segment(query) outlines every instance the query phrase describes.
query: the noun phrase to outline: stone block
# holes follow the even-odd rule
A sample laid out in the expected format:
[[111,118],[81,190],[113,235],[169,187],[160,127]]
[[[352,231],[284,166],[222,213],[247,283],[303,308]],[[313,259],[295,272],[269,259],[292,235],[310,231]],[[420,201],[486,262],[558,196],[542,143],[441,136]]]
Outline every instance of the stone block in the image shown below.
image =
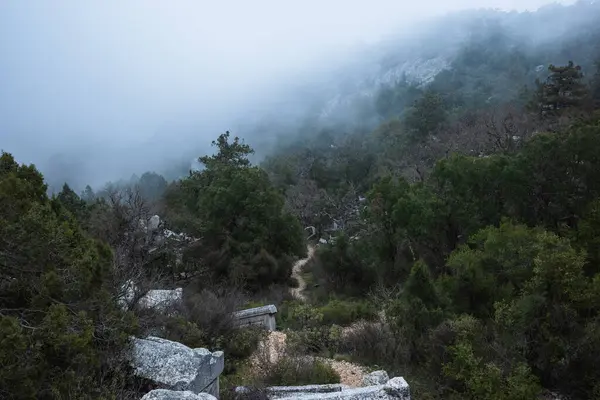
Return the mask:
[[234,313],[234,319],[237,327],[260,326],[270,331],[276,330],[276,320],[275,316],[277,312],[277,309],[275,305],[268,305],[266,306],[259,307],[238,311]]
[[156,337],[149,337],[145,339],[133,338],[133,356],[132,365],[137,376],[148,379],[157,384],[160,388],[178,391],[190,391],[195,394],[206,392],[218,398],[219,388],[219,376],[222,372],[224,367],[224,356],[222,351],[212,352],[202,348],[192,349],[180,343]]

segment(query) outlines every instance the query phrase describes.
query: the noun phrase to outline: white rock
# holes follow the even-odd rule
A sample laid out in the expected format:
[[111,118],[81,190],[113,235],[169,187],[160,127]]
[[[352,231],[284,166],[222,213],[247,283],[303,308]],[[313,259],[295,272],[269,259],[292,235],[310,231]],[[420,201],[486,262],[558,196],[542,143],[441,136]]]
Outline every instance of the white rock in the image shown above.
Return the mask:
[[155,215],[151,217],[148,222],[148,231],[152,232],[157,230],[159,227],[161,221],[159,216],[157,215]]
[[150,380],[169,390],[189,391],[196,393],[206,392],[210,394],[218,395],[218,378],[224,368],[224,356],[222,351],[212,352],[204,348],[192,349],[180,343],[156,337],[149,337],[145,339],[133,338],[133,356],[132,365],[137,376]]
[[190,391],[175,391],[163,389],[157,389],[150,392],[143,396],[141,400],[217,400],[214,396],[206,393],[202,393],[196,394]]
[[386,371],[382,370],[378,370],[378,371],[371,372],[370,374],[364,376],[363,381],[363,386],[369,386],[386,384],[390,379]]
[[183,296],[183,288],[177,288],[173,290],[150,290],[140,299],[139,304],[142,308],[150,309],[154,309],[162,311],[166,310],[169,308],[176,306],[182,302]]

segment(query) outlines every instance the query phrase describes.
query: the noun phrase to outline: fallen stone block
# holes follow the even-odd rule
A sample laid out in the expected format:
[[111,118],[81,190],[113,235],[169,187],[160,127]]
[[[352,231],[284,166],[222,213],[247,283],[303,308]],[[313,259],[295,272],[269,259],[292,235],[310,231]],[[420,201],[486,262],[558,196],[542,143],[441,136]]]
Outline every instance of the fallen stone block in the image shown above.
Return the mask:
[[141,400],[217,400],[214,396],[206,393],[202,393],[196,394],[190,391],[175,391],[163,389],[157,389],[150,392],[143,396]]
[[197,394],[203,392],[219,397],[219,376],[222,372],[224,367],[224,356],[222,351],[212,352],[203,348],[192,349],[180,343],[156,337],[149,337],[145,339],[133,338],[133,356],[132,365],[137,376],[148,379],[157,384],[160,388],[178,391],[190,391]]

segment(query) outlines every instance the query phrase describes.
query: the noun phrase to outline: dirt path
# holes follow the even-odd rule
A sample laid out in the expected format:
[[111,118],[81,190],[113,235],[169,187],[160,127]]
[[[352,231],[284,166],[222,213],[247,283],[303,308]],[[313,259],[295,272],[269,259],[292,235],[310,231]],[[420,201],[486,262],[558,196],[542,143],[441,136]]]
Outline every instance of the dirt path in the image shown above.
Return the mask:
[[[264,342],[260,343],[258,351],[254,354],[252,362],[255,367],[271,363],[275,363],[279,357],[285,357],[285,347],[286,335],[284,332],[272,331]],[[359,365],[348,362],[318,357],[322,361],[330,364],[335,371],[340,375],[340,383],[353,387],[360,387],[367,372],[365,368]],[[305,264],[313,257],[315,250],[314,246],[307,246],[307,258],[297,260],[293,266],[292,277],[296,279],[298,283],[298,288],[290,288],[290,292],[293,297],[303,302],[307,300],[304,291],[307,285],[302,275],[302,270]]]
[[292,277],[295,278],[298,283],[298,288],[291,288],[290,291],[291,295],[295,298],[302,301],[306,301],[306,297],[303,293],[306,287],[306,282],[302,276],[302,269],[307,262],[313,257],[315,251],[314,247],[309,245],[307,248],[308,254],[306,258],[296,261],[293,267],[292,273]]
[[[258,369],[276,363],[280,357],[286,357],[286,336],[285,332],[271,331],[265,341],[260,344],[258,349],[252,359],[253,366]],[[340,376],[340,383],[353,387],[358,387],[362,386],[364,376],[369,372],[362,366],[345,361],[339,361],[327,358],[315,357],[318,359],[329,364]]]

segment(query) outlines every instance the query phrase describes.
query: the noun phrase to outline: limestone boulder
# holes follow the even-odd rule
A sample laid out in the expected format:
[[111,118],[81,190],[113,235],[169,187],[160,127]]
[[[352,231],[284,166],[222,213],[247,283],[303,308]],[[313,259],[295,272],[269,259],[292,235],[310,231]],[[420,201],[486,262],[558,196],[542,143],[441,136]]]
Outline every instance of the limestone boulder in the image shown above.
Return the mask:
[[212,352],[203,348],[192,349],[180,343],[156,337],[149,337],[145,339],[133,338],[133,353],[132,366],[136,375],[156,383],[160,388],[178,391],[189,391],[196,394],[203,392],[218,396],[219,390],[218,379],[224,367],[224,356],[222,351]]
[[158,311],[166,311],[181,304],[183,300],[183,288],[178,288],[171,290],[162,290],[160,289],[150,290],[140,299],[139,304],[142,308],[149,309],[154,309]]
[[147,229],[149,232],[153,232],[157,230],[158,230],[159,227],[161,222],[160,217],[157,215],[153,215],[149,220],[147,225]]
[[377,385],[382,385],[387,383],[390,379],[386,371],[382,370],[378,370],[378,371],[371,372],[371,373],[363,377],[363,387]]

